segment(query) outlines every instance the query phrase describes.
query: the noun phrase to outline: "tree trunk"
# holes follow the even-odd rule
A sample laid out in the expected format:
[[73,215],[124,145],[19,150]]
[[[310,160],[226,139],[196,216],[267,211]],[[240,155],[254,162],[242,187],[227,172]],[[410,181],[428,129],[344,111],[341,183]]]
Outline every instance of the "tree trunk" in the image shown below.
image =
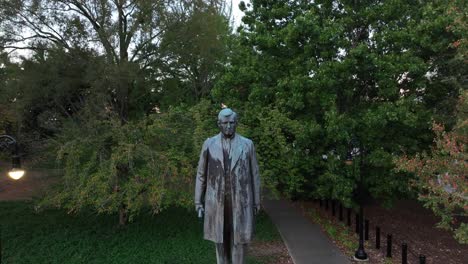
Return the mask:
[[[121,164],[117,165],[117,181],[115,187],[115,191],[120,192],[120,184],[128,180],[128,166],[125,164]],[[125,226],[128,222],[128,211],[127,206],[124,201],[124,197],[121,197],[121,201],[119,207],[119,226],[121,227]]]
[[123,204],[122,203],[119,209],[119,227],[125,227],[128,222],[128,213],[125,205]]

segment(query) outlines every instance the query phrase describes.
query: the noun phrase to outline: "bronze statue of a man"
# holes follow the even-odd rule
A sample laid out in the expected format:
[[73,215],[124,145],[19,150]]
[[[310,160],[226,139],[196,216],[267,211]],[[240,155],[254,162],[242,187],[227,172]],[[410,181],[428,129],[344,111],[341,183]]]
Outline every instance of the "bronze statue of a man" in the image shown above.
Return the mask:
[[251,241],[254,225],[254,216],[260,209],[260,182],[258,165],[254,145],[252,141],[235,133],[237,122],[237,114],[227,107],[219,112],[218,119],[218,126],[221,132],[217,135],[208,139],[204,142],[200,156],[196,178],[195,201],[196,209],[199,215],[204,213],[204,238],[216,243],[217,264],[245,264],[247,245]]

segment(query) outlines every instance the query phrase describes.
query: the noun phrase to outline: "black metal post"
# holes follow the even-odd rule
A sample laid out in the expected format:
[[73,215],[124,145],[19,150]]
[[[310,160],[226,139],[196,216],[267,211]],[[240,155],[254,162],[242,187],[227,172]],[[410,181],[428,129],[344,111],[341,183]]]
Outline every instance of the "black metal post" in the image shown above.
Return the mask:
[[358,233],[359,233],[359,218],[360,218],[359,214],[356,214],[355,217],[355,232]]
[[426,257],[423,255],[419,255],[419,263],[422,264],[426,264]]
[[369,221],[367,218],[365,221],[365,239],[366,241],[369,240]]
[[[364,261],[368,260],[368,256],[364,248],[364,212],[363,205],[364,201],[362,173],[363,163],[363,156],[364,150],[360,145],[358,141],[357,144],[352,144],[352,151],[355,155],[360,156],[358,166],[359,164],[359,185],[358,189],[359,215],[358,219],[359,223],[359,247],[355,253],[354,258],[359,261]],[[356,165],[353,165],[353,173],[355,176]],[[355,150],[356,146],[358,148],[356,153]]]
[[391,258],[392,256],[392,235],[388,234],[390,235],[387,235],[387,252],[386,257]]
[[325,202],[325,210],[328,211],[329,207],[328,199],[326,199]]
[[320,208],[324,207],[323,206],[323,200],[321,199],[320,198],[319,203]]
[[404,243],[402,245],[402,264],[406,264],[408,263],[407,260],[407,245],[408,244]]
[[368,258],[367,254],[364,249],[364,237],[363,218],[363,208],[361,204],[360,208],[359,221],[359,247],[357,251],[355,253],[355,258],[358,260],[367,260]]
[[[14,169],[18,169],[21,167],[21,163],[19,155],[19,148],[16,139],[8,135],[0,135],[0,140],[3,140],[7,142],[5,143],[0,142],[0,148],[7,147],[10,145],[13,145],[12,156],[12,168]],[[2,263],[2,227],[0,224],[0,264]]]
[[376,242],[375,247],[376,249],[380,249],[380,227],[376,227]]
[[343,221],[343,207],[341,203],[339,205],[339,221]]

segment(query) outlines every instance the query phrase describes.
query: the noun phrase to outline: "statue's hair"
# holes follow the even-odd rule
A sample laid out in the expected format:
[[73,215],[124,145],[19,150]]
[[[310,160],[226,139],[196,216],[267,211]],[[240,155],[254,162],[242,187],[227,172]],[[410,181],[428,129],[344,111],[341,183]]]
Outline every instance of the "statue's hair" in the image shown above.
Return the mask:
[[228,108],[224,108],[226,109],[221,110],[218,115],[218,121],[221,120],[222,117],[228,117],[232,115],[234,116],[234,120],[237,121],[238,117],[236,111],[235,113],[232,109]]

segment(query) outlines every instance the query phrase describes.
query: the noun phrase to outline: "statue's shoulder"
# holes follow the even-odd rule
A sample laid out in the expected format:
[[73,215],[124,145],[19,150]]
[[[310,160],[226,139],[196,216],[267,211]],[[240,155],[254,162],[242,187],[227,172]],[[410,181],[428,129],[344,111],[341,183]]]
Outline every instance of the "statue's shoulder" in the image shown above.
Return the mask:
[[238,134],[235,135],[238,136],[239,136],[240,141],[244,144],[248,146],[251,146],[253,143],[251,139],[250,141],[250,139]]
[[219,137],[219,133],[218,135],[213,136],[206,139],[204,143],[205,146],[209,146],[215,143],[217,137]]

